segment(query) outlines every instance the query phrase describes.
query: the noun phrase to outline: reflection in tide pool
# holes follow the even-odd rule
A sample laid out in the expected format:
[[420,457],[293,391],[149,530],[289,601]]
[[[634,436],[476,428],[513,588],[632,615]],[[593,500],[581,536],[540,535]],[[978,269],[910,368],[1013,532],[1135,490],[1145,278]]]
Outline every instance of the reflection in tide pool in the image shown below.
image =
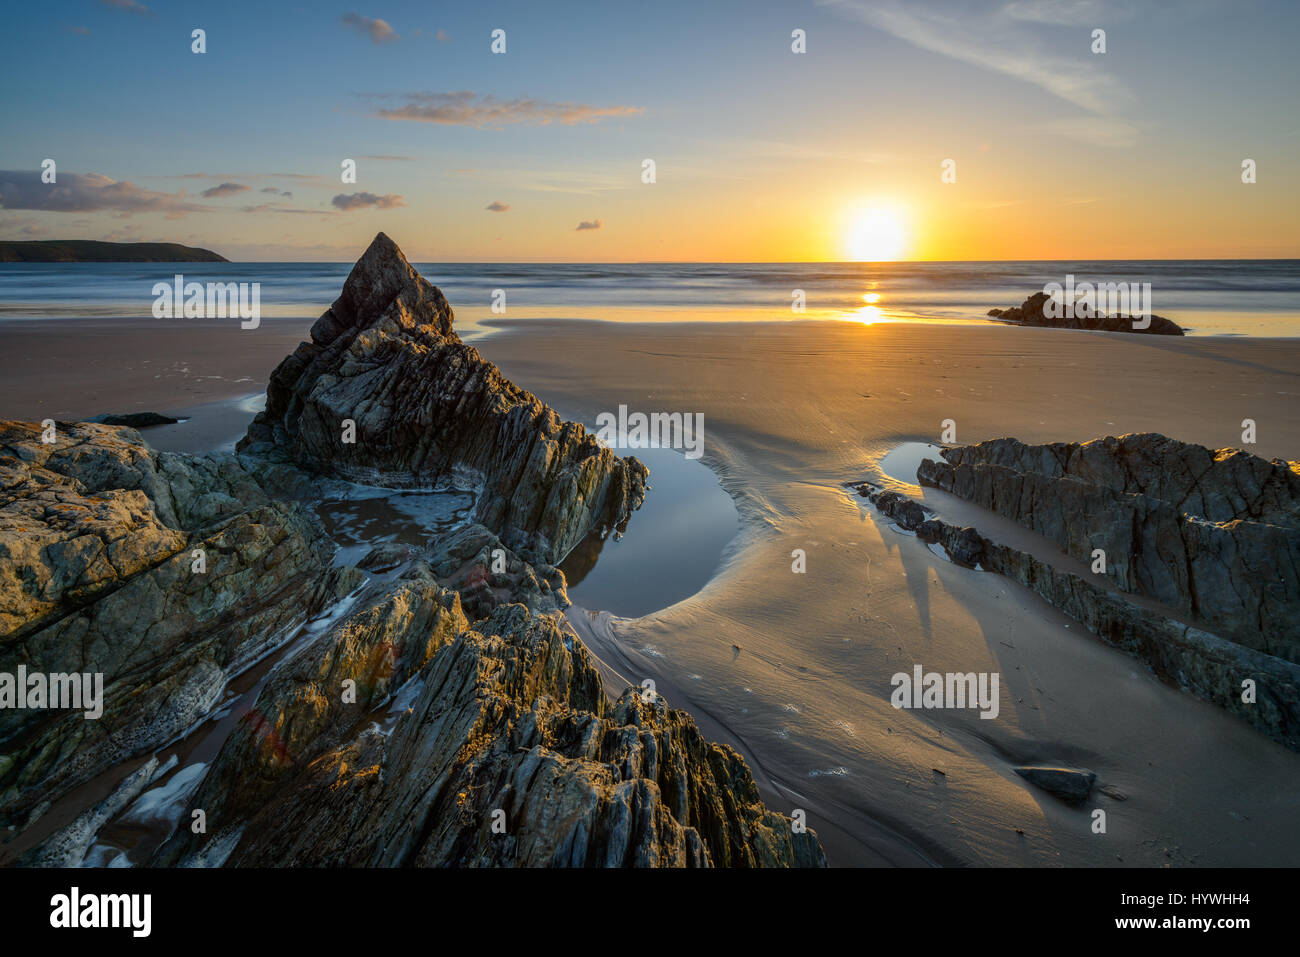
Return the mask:
[[618,449],[620,455],[634,455],[648,466],[650,487],[642,508],[633,514],[621,539],[591,534],[559,564],[567,579],[569,596],[574,604],[592,610],[603,610],[622,617],[637,617],[661,610],[698,592],[719,568],[724,551],[738,531],[738,517],[734,504],[709,468],[670,449]]
[[907,442],[899,445],[883,456],[879,461],[877,466],[884,475],[899,482],[911,485],[918,485],[917,471],[922,461],[928,459],[939,462],[943,461],[940,454],[943,450],[941,446],[920,442]]

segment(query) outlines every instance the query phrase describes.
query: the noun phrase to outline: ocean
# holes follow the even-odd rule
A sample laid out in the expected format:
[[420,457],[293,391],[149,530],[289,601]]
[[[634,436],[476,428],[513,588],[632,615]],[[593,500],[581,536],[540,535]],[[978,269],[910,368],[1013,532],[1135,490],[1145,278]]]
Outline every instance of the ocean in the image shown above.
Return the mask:
[[[1300,337],[1300,260],[1218,260],[1214,261],[1096,261],[731,264],[717,263],[549,264],[415,263],[417,269],[445,293],[458,317],[458,327],[471,337],[489,332],[491,319],[566,318],[624,321],[843,319],[849,321],[963,322],[983,320],[989,308],[1014,306],[1053,281],[1151,283],[1151,310],[1182,325],[1191,335]],[[327,308],[341,289],[351,263],[0,263],[0,321],[75,318],[147,317],[151,314],[154,284],[183,274],[187,282],[260,282],[263,318],[314,318]],[[495,290],[505,290],[504,314],[491,310]],[[791,311],[796,289],[804,291],[805,312]]]

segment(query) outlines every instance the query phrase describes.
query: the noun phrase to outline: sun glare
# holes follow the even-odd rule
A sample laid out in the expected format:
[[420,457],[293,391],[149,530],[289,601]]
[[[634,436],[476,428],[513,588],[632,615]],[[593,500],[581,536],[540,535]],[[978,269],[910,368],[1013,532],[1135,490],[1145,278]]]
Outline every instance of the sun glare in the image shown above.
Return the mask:
[[848,240],[848,252],[850,260],[865,262],[894,261],[902,255],[904,244],[904,231],[900,217],[892,211],[880,208],[872,208],[857,217],[851,228]]

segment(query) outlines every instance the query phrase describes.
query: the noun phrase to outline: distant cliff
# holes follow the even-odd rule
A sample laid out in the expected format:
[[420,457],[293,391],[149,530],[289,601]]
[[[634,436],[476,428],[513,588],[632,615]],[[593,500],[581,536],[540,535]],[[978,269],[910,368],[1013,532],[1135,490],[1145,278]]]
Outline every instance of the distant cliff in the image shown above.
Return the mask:
[[0,241],[0,262],[229,262],[225,258],[209,250],[172,243],[123,243],[77,240],[63,241]]

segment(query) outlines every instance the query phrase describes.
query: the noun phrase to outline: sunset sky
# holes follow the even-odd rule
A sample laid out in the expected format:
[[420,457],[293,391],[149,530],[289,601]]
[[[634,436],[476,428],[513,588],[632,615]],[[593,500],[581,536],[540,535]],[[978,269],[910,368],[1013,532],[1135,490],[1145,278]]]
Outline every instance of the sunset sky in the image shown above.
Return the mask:
[[[852,259],[866,247],[853,235],[898,232],[896,257],[908,259],[1199,258],[1300,257],[1300,77],[1294,45],[1300,34],[1300,5],[1293,2],[906,2],[589,4],[572,16],[540,3],[378,3],[357,7],[231,1],[219,4],[78,0],[10,10],[0,41],[7,79],[0,103],[0,238],[171,241],[208,247],[236,260],[350,260],[382,228],[419,261],[787,261]],[[41,184],[40,163],[57,161],[57,185]],[[357,160],[357,183],[339,181],[344,158]],[[191,53],[192,29],[206,30],[207,53]],[[1245,158],[1257,161],[1257,184],[1240,182]],[[506,30],[506,53],[491,53],[491,31]],[[794,29],[807,31],[807,53],[790,51]],[[640,182],[645,158],[656,161],[657,183]],[[1090,52],[1095,28],[1106,30],[1106,53]],[[940,181],[945,159],[955,160],[956,183]]]

